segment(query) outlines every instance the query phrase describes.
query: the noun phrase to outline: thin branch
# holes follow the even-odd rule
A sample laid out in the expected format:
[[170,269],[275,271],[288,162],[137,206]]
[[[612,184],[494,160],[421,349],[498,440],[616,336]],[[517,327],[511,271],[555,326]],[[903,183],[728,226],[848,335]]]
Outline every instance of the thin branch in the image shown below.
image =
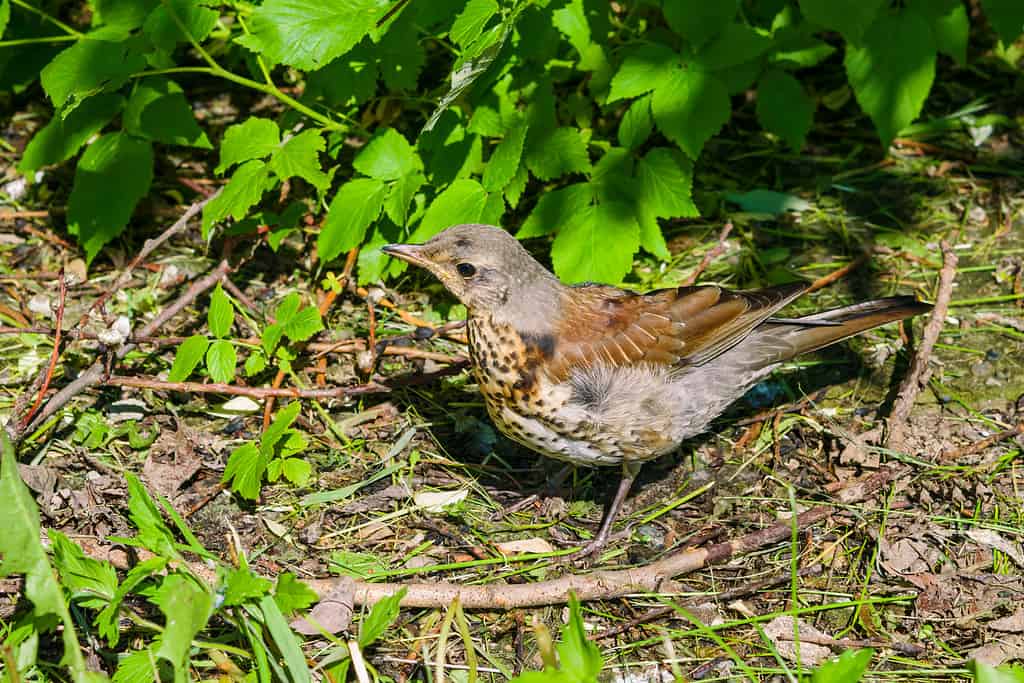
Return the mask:
[[21,428],[27,426],[39,408],[42,402],[53,376],[60,354],[62,327],[65,309],[67,289],[63,268],[59,272],[59,292],[58,305],[55,318],[55,327],[53,345],[50,359],[44,375],[44,379],[39,388],[36,400],[21,420]]
[[720,255],[725,249],[727,239],[734,227],[731,221],[724,225],[718,237],[718,242],[714,247],[707,251],[695,271],[682,283],[686,286],[690,286],[694,284],[707,268],[715,257]]

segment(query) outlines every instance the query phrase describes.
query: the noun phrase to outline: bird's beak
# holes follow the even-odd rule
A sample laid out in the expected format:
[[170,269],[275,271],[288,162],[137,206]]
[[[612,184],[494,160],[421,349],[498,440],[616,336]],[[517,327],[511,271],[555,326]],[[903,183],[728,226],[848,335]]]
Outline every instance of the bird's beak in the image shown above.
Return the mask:
[[381,247],[381,251],[391,256],[421,267],[428,267],[431,263],[423,254],[423,245],[411,244],[388,244]]

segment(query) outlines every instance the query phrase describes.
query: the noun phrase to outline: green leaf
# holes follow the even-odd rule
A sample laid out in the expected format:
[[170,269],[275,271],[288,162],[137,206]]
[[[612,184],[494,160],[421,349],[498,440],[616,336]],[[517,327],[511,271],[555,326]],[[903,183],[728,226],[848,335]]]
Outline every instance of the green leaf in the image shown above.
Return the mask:
[[136,539],[141,545],[158,556],[165,558],[177,558],[178,554],[174,546],[174,539],[150,495],[138,478],[133,473],[125,473],[129,497],[129,517],[138,531]]
[[515,236],[519,239],[524,239],[551,234],[587,210],[593,200],[593,194],[590,185],[586,183],[579,183],[542,194],[536,205]]
[[316,129],[307,129],[288,139],[274,151],[269,163],[270,169],[282,180],[297,176],[307,181],[320,192],[325,192],[330,182],[328,175],[322,171],[319,156],[325,148],[325,143],[320,131]]
[[968,663],[968,668],[973,675],[974,683],[1024,683],[1024,668],[1019,665],[1007,665],[996,667],[974,660]]
[[515,174],[504,189],[504,195],[510,207],[517,208],[520,199],[524,193],[529,180],[529,172],[525,164],[521,164]]
[[376,93],[378,84],[378,65],[375,56],[371,56],[365,42],[354,48],[350,53],[307,75],[306,96],[314,99],[323,98],[329,106],[340,109],[360,104],[370,99]]
[[229,216],[237,220],[245,218],[251,208],[260,201],[265,191],[274,186],[277,182],[271,177],[269,167],[264,162],[257,160],[250,160],[241,165],[221,192],[203,207],[203,236],[207,237],[212,226]]
[[875,20],[881,8],[888,3],[884,0],[799,0],[800,9],[807,20],[822,27],[840,32],[851,43],[858,43],[866,30]]
[[113,119],[124,105],[124,98],[115,93],[106,93],[89,98],[65,117],[56,115],[40,130],[30,140],[17,166],[17,170],[24,175],[31,176],[42,167],[62,162],[70,158],[94,135]]
[[119,235],[127,225],[138,201],[149,192],[153,176],[153,156],[151,144],[120,132],[102,135],[87,148],[76,168],[74,183],[68,203],[68,231],[75,236],[85,251],[87,263],[91,262],[103,246]]
[[300,310],[283,324],[283,330],[285,335],[292,341],[304,341],[321,331],[324,327],[319,310],[313,306],[307,306]]
[[416,171],[422,170],[422,163],[418,155],[405,137],[392,128],[387,128],[372,139],[359,153],[353,161],[353,167],[360,172],[373,178],[390,181],[396,180]]
[[154,683],[160,675],[154,672],[154,663],[156,659],[151,647],[140,650],[132,651],[118,660],[117,668],[112,678],[113,683]]
[[261,345],[266,354],[270,355],[274,351],[283,335],[283,326],[277,323],[274,323],[267,326],[263,331],[261,335]]
[[898,14],[883,16],[876,21],[865,34],[861,45],[847,45],[845,64],[849,80],[859,105],[872,118],[885,149],[904,127],[908,126],[919,114],[933,82],[935,71],[936,48],[927,22],[917,12],[905,10]]
[[691,159],[696,159],[707,140],[716,134],[728,120],[731,114],[731,103],[726,88],[712,75],[695,65],[688,68],[675,69],[667,80],[655,91],[652,102],[652,112],[658,128],[670,139],[681,147]]
[[477,222],[482,214],[487,200],[487,194],[478,182],[470,179],[459,179],[450,184],[443,192],[436,196],[426,211],[420,224],[409,238],[410,242],[419,243],[427,240],[446,228],[456,224]]
[[780,215],[789,211],[802,212],[811,208],[811,204],[807,201],[793,195],[769,190],[757,189],[742,194],[726,193],[726,199],[738,205],[746,212],[757,214]]
[[119,609],[122,601],[144,581],[150,577],[163,571],[169,562],[169,558],[161,557],[152,557],[140,562],[130,569],[126,577],[117,588],[114,597],[97,616],[95,621],[100,635],[108,640],[110,647],[114,647],[118,643],[120,632],[118,621],[119,617]]
[[779,70],[770,70],[763,75],[758,84],[756,112],[762,126],[781,137],[797,153],[803,146],[804,141],[813,121],[815,105],[806,94],[798,80],[786,72]]
[[144,79],[138,83],[129,100],[124,112],[123,121],[125,130],[134,135],[159,142],[208,149],[213,148],[206,135],[196,122],[192,109],[188,103],[180,86],[172,80],[158,76]]
[[213,611],[213,601],[211,595],[187,576],[175,573],[165,577],[156,593],[151,599],[160,609],[165,616],[165,624],[155,652],[157,657],[165,659],[171,663],[176,673],[175,680],[187,680],[189,665],[189,653],[193,639],[205,626]]
[[319,69],[349,51],[371,30],[393,4],[388,0],[268,0],[253,11],[250,34],[238,38],[237,42],[267,58],[272,62],[285,64],[307,71]]
[[[157,48],[168,53],[172,52],[179,43],[188,42],[190,36],[200,43],[206,39],[217,23],[219,16],[214,10],[202,6],[195,0],[165,0],[149,14],[143,25],[143,32]],[[175,20],[175,16],[183,24],[189,35],[187,36]]]
[[527,166],[536,177],[542,180],[550,180],[568,173],[590,173],[591,165],[586,142],[578,128],[563,127],[550,131],[543,131],[531,136],[525,159]]
[[695,47],[699,47],[718,35],[735,17],[740,0],[720,0],[716,2],[708,2],[704,0],[663,0],[662,6],[665,18],[671,28]]
[[798,30],[785,27],[776,32],[773,40],[774,45],[770,59],[784,68],[805,68],[817,65],[826,59],[836,51],[834,47],[805,32],[807,25],[802,25]]
[[235,164],[255,159],[259,159],[271,154],[277,149],[280,139],[280,132],[277,124],[269,119],[250,117],[241,123],[230,126],[226,131],[220,149],[220,163],[214,171],[219,175]]
[[223,584],[220,590],[223,594],[222,606],[227,607],[240,605],[246,602],[254,601],[267,595],[273,585],[270,581],[253,573],[248,566],[241,566],[228,571],[223,579]]
[[168,377],[168,382],[181,382],[188,378],[203,359],[209,344],[208,340],[204,335],[198,334],[189,337],[183,341],[176,352]]
[[212,381],[219,383],[229,383],[234,379],[237,362],[237,355],[234,347],[229,341],[218,339],[211,343],[206,353],[206,366]]
[[402,588],[395,593],[381,599],[374,604],[370,612],[360,623],[358,641],[360,648],[365,649],[377,641],[386,631],[399,615],[401,601],[407,592],[407,588]]
[[50,528],[47,532],[51,541],[51,550],[53,554],[55,566],[61,577],[62,586],[71,593],[71,599],[82,606],[93,609],[101,609],[113,599],[118,585],[116,570],[109,562],[97,560],[86,556],[80,547],[60,532]]
[[482,181],[484,189],[490,192],[497,192],[503,189],[515,175],[519,167],[522,156],[527,130],[527,125],[524,121],[512,126],[507,132],[502,141],[496,146],[484,170]]
[[609,201],[589,206],[568,223],[561,226],[551,247],[551,259],[556,273],[564,282],[573,283],[592,281],[609,284],[618,284],[632,267],[633,256],[639,247],[639,226],[631,206],[618,202]]
[[392,184],[384,203],[384,211],[390,220],[399,227],[405,227],[410,203],[416,194],[426,181],[425,175],[416,171],[400,178]]
[[301,405],[298,401],[294,401],[278,411],[271,423],[262,434],[260,440],[260,450],[267,454],[272,453],[275,447],[285,434],[298,415],[301,409]]
[[159,4],[159,0],[94,0],[92,4],[95,12],[92,22],[94,26],[102,26],[108,30],[103,33],[106,35],[116,35],[121,38],[126,37],[133,30],[142,25],[147,15]]
[[267,468],[268,459],[254,443],[246,442],[234,450],[229,457],[222,478],[223,483],[231,483],[232,490],[244,498],[255,501],[259,495],[263,478]]
[[696,217],[700,214],[691,197],[693,178],[693,163],[675,151],[667,148],[653,148],[637,163],[637,177],[639,181],[640,194],[638,203],[646,210],[661,218],[686,217]]
[[208,313],[208,325],[210,332],[214,337],[223,338],[229,335],[231,327],[234,322],[235,313],[233,304],[228,296],[223,290],[221,283],[218,283],[212,293]]
[[319,599],[317,593],[306,584],[301,581],[291,572],[285,572],[278,575],[276,585],[273,592],[274,598],[280,610],[285,614],[290,614],[298,610],[307,608]]
[[607,102],[611,103],[620,99],[639,96],[660,86],[678,66],[679,57],[672,49],[657,43],[650,43],[642,46],[628,53],[612,79]]
[[644,143],[650,135],[653,129],[653,120],[651,114],[651,96],[645,96],[635,100],[624,114],[620,122],[617,135],[620,145],[628,149],[634,149]]
[[716,70],[737,66],[758,58],[774,45],[771,37],[744,23],[730,22],[725,27],[721,34],[705,47],[700,54],[701,63],[709,70]]
[[1008,47],[1014,43],[1024,29],[1024,4],[1016,0],[981,0],[982,7],[989,22],[998,34],[1000,39],[1004,46]]
[[266,368],[267,362],[266,356],[260,349],[251,349],[249,354],[243,366],[246,377],[251,377],[260,373]]
[[10,17],[10,0],[0,0],[0,37],[2,37],[9,23]]
[[286,479],[293,484],[300,486],[305,486],[309,480],[312,473],[312,468],[310,464],[301,458],[294,457],[290,457],[282,460],[282,471]]
[[[967,60],[967,50],[970,26],[965,6],[960,0],[908,0],[906,7],[920,13],[931,26],[937,49],[953,58],[960,65],[965,67]],[[1024,16],[1021,23],[1024,24]]]
[[323,263],[329,263],[340,255],[361,244],[365,237],[367,228],[379,218],[386,194],[386,184],[381,180],[374,178],[357,178],[341,186],[329,206],[328,213],[317,239],[317,248],[319,257]]
[[493,0],[469,0],[462,12],[457,16],[449,33],[450,39],[456,44],[464,48],[468,46],[482,34],[484,28],[490,20],[499,10],[498,4]]
[[[579,69],[585,71],[606,70],[608,66],[606,57],[603,48],[592,40],[591,27],[587,20],[586,11],[583,0],[571,0],[565,7],[555,10],[552,14],[552,22],[565,36],[580,55]],[[591,93],[594,87],[591,83]]]
[[563,671],[571,673],[577,681],[596,681],[603,666],[603,660],[599,650],[595,644],[587,639],[583,622],[580,605],[575,593],[571,593],[569,601],[570,617],[562,632],[561,642],[557,645],[560,667]]
[[266,596],[259,602],[259,608],[263,615],[263,621],[275,644],[282,655],[292,683],[310,683],[311,679],[309,668],[298,637],[292,630],[272,597]]
[[[61,623],[64,651],[61,664],[69,666],[74,681],[84,683],[99,676],[88,673],[63,592],[42,545],[39,514],[31,493],[20,477],[14,451],[5,430],[0,430],[0,500],[4,501],[0,509],[0,525],[5,530],[0,536],[0,577],[7,577],[14,573],[24,575],[23,596],[32,602],[34,613],[41,628],[51,616]],[[14,678],[8,670],[8,678]]]
[[379,558],[373,554],[361,552],[340,550],[331,553],[329,567],[332,572],[360,579],[367,579],[379,575],[387,570],[388,566]]
[[863,649],[861,650],[848,650],[844,652],[837,658],[831,659],[823,663],[812,673],[811,683],[830,683],[834,682],[849,683],[857,683],[862,677],[868,666],[873,655],[873,649]]
[[121,87],[132,74],[145,68],[145,59],[125,42],[110,42],[85,37],[58,54],[41,72],[41,84],[57,110],[69,111],[86,98],[105,90],[112,91]]
[[382,78],[389,90],[416,90],[419,75],[426,63],[426,53],[421,43],[420,29],[416,21],[416,13],[406,12],[392,23],[386,35],[374,48],[374,52]]

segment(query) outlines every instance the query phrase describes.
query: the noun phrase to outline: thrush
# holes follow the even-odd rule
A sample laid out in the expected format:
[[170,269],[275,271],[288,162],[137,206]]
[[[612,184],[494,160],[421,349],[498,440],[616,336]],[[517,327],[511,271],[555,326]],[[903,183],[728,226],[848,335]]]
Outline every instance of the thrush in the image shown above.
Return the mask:
[[926,312],[932,307],[907,296],[878,299],[791,319],[775,317],[775,313],[807,290],[806,283],[788,284],[752,291],[732,291],[716,285],[689,286],[639,293],[603,284],[566,285],[548,271],[508,232],[492,226],[469,224],[450,227],[423,244],[393,244],[382,247],[385,253],[431,271],[468,309],[467,328],[472,368],[491,419],[502,434],[543,455],[582,466],[621,466],[623,478],[594,539],[580,551],[586,555],[601,550],[642,463],[673,451],[683,440],[705,432],[712,420],[782,362],[884,324]]

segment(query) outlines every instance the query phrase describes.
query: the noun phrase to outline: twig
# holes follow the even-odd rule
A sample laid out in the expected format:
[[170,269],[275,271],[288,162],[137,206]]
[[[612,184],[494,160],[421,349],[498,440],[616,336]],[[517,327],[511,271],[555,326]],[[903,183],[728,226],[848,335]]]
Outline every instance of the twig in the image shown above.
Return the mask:
[[80,328],[84,326],[92,313],[100,308],[109,297],[124,287],[129,280],[134,269],[157,248],[186,227],[189,220],[199,212],[216,194],[206,199],[193,204],[168,228],[156,237],[145,241],[140,251],[119,276],[115,282],[98,297],[86,311],[79,320],[76,327]]
[[903,442],[908,418],[915,400],[927,382],[928,364],[935,344],[944,326],[956,273],[958,259],[948,242],[944,241],[941,244],[943,255],[943,265],[939,274],[939,283],[933,310],[923,331],[920,345],[912,360],[909,370],[900,386],[893,408],[887,420],[888,428],[887,442],[898,446]]
[[939,457],[939,461],[946,462],[956,460],[964,456],[979,453],[996,444],[1015,437],[1019,435],[1024,435],[1024,421],[1014,427],[1003,430],[962,448],[955,449],[941,453]]
[[805,293],[810,293],[829,285],[845,276],[865,263],[868,259],[868,255],[864,254],[846,265],[814,281],[805,291]]
[[59,291],[58,306],[56,311],[53,347],[48,365],[44,373],[44,377],[33,405],[26,413],[21,421],[21,428],[26,427],[40,406],[48,389],[54,373],[60,353],[62,324],[65,310],[67,288],[63,268],[59,272]]
[[25,211],[6,211],[0,212],[0,222],[7,222],[19,219],[36,218],[44,218],[49,217],[50,212],[46,210],[27,210]]
[[[106,369],[105,360],[99,359],[72,382],[64,387],[51,397],[28,426],[24,428],[9,421],[7,430],[12,442],[17,443],[26,432],[34,430],[81,392],[102,382]],[[216,268],[205,276],[193,282],[187,290],[172,304],[166,308],[139,331],[140,336],[150,336],[172,318],[188,306],[201,294],[212,287],[230,271],[230,264],[224,259]],[[120,346],[114,353],[115,360],[121,360],[137,346],[132,343],[127,343]]]
[[725,250],[726,240],[734,227],[733,223],[730,221],[725,223],[719,235],[717,244],[705,254],[695,271],[683,282],[684,286],[690,286],[694,284],[710,264],[712,260],[718,256]]
[[390,387],[374,382],[355,386],[300,390],[292,387],[252,387],[230,384],[190,382],[170,382],[148,377],[111,376],[102,383],[109,386],[131,387],[161,391],[173,391],[191,393],[240,395],[256,399],[284,398],[311,399],[329,399],[366,394],[383,393],[390,391]]

